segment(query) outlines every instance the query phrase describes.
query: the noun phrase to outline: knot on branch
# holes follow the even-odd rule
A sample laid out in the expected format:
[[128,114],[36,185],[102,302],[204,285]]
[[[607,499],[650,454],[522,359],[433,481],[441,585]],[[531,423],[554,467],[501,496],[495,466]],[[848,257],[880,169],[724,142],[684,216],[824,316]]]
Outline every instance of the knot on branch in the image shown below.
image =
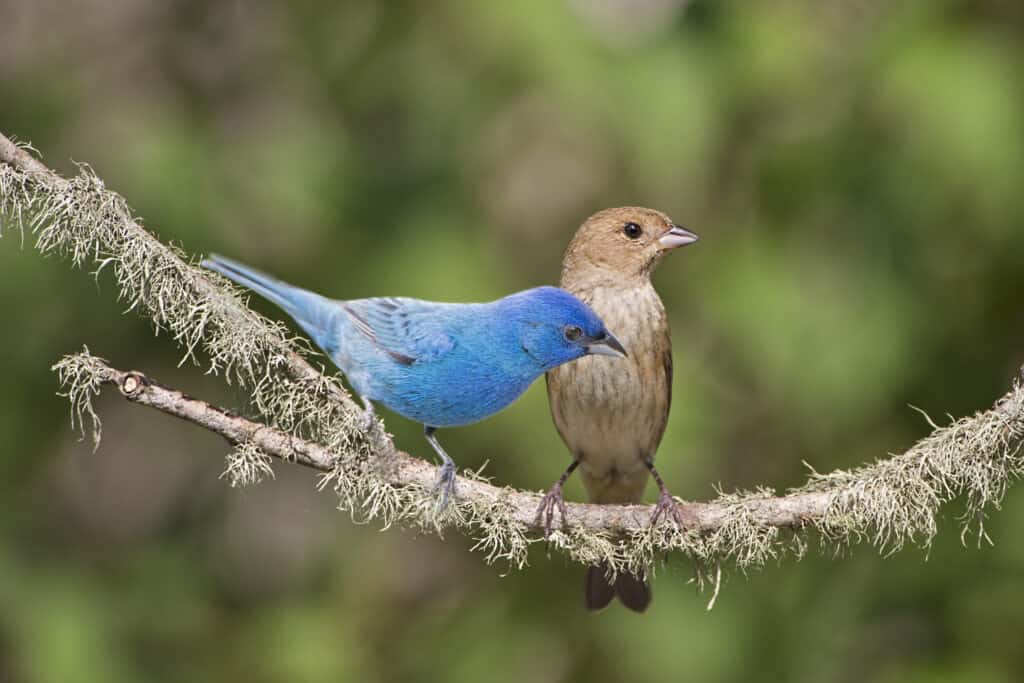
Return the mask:
[[150,384],[150,380],[144,375],[135,371],[130,371],[125,373],[121,380],[119,387],[122,394],[130,400],[136,400],[139,394],[147,388]]

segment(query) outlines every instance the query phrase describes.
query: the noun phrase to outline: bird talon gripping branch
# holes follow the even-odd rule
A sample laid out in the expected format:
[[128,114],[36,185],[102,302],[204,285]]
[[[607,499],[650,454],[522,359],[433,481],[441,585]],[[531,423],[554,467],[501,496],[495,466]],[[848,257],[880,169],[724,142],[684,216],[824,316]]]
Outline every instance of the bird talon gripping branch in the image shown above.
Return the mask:
[[360,426],[363,431],[371,434],[374,432],[377,425],[377,417],[372,402],[364,397],[360,397],[364,405],[364,411],[362,416],[360,419]]
[[548,493],[543,496],[537,511],[536,520],[544,525],[544,540],[549,540],[553,524],[553,519],[556,505],[561,514],[563,527],[568,524],[567,511],[563,495],[563,486],[580,462],[575,459],[563,473]]
[[443,512],[447,507],[450,501],[454,497],[456,478],[456,469],[453,461],[443,462],[439,469],[437,477],[431,491],[432,495],[436,498],[436,512]]
[[557,507],[561,516],[563,526],[567,525],[567,511],[563,495],[561,484],[556,484],[550,491],[543,496],[537,510],[536,518],[537,522],[543,526],[544,538],[545,541],[549,540],[552,531],[554,519],[554,514]]
[[659,492],[659,498],[651,517],[650,524],[652,527],[657,526],[660,521],[664,519],[665,521],[672,520],[678,528],[684,528],[685,522],[680,504],[666,491]]

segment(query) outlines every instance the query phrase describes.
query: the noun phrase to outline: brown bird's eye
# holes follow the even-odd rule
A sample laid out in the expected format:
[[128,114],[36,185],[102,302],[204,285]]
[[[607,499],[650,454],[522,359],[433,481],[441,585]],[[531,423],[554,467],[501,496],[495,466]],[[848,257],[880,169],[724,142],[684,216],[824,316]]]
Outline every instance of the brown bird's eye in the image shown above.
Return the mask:
[[641,226],[634,222],[629,222],[624,226],[623,231],[625,235],[631,239],[636,239],[641,236],[642,232],[643,232]]
[[573,342],[577,340],[581,337],[583,333],[582,329],[578,326],[573,325],[569,325],[564,328],[564,335],[567,341]]

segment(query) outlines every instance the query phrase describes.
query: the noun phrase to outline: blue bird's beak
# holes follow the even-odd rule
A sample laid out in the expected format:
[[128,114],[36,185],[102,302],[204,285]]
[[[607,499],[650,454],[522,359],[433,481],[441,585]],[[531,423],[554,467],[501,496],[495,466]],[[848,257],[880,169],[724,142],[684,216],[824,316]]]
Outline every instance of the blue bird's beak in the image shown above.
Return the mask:
[[698,235],[678,225],[672,224],[670,228],[658,241],[660,248],[664,251],[672,250],[692,243],[698,240]]
[[610,333],[606,333],[602,336],[586,340],[582,345],[588,355],[603,355],[621,358],[627,358],[628,354],[619,341]]

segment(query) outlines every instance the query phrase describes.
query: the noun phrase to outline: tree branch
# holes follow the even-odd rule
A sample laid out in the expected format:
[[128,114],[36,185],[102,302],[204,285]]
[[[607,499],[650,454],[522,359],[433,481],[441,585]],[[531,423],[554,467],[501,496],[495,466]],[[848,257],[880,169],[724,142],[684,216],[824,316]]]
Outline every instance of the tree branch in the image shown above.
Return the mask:
[[[313,369],[281,327],[252,312],[228,281],[200,270],[147,232],[119,196],[107,190],[86,166],[72,181],[61,178],[0,134],[0,237],[5,224],[33,232],[39,251],[66,253],[77,266],[89,261],[114,271],[122,298],[175,338],[194,362],[198,346],[205,349],[212,370],[251,389],[252,406],[265,422],[245,418],[158,384],[140,373],[119,371],[87,352],[67,357],[55,366],[72,406],[73,423],[91,417],[97,440],[100,426],[91,402],[103,384],[115,384],[127,398],[210,429],[237,445],[228,470],[242,482],[267,471],[267,455],[294,461],[323,471],[322,485],[332,485],[343,509],[361,517],[437,530],[451,526],[476,537],[488,561],[502,559],[517,567],[526,564],[528,547],[540,538],[535,515],[539,494],[495,486],[475,475],[459,477],[454,502],[438,517],[429,491],[435,476],[434,466],[395,449],[383,429],[367,435],[360,427],[361,411],[335,379]],[[768,490],[721,495],[714,502],[691,504],[688,524],[648,526],[652,507],[569,504],[569,525],[553,533],[549,545],[583,564],[608,563],[613,571],[640,570],[668,551],[682,552],[704,568],[728,561],[745,570],[789,552],[802,555],[810,531],[817,532],[824,546],[832,548],[864,541],[890,552],[909,542],[927,546],[938,531],[937,516],[941,506],[960,496],[966,503],[962,532],[976,531],[982,539],[984,512],[1001,501],[1009,485],[1024,473],[1024,392],[1018,383],[990,409],[939,428],[905,452],[853,470],[818,474],[783,497]]]
[[[72,363],[87,362],[99,383],[117,387],[121,395],[130,401],[185,420],[222,436],[233,444],[249,443],[268,455],[327,473],[333,472],[340,457],[321,445],[289,434],[283,431],[241,416],[162,384],[140,372],[114,369],[101,359],[83,354],[69,357]],[[824,517],[834,492],[817,492],[785,497],[771,497],[745,501],[740,504],[751,517],[768,526],[804,526]],[[653,505],[607,505],[566,503],[572,523],[617,535],[644,529],[650,521]],[[533,532],[543,531],[536,517],[541,494],[501,488],[475,478],[462,477],[457,482],[455,499],[504,500],[512,507],[511,519]],[[391,485],[418,487],[428,491],[436,480],[436,468],[423,460],[397,450],[381,458],[378,464]],[[688,531],[703,533],[719,530],[733,512],[721,504],[695,503],[690,506],[694,514],[685,524]]]

